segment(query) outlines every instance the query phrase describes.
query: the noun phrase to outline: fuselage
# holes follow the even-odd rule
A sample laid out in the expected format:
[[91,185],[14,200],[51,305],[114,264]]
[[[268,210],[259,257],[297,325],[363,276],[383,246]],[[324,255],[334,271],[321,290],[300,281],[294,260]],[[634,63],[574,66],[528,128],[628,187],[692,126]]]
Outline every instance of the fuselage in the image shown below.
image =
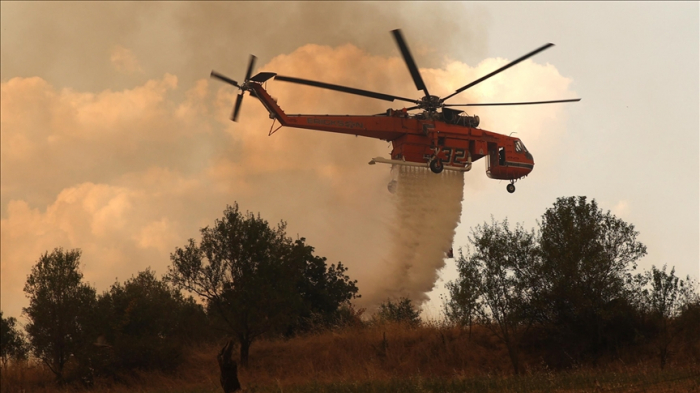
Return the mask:
[[388,110],[386,115],[360,116],[316,115],[288,115],[277,105],[260,83],[251,83],[250,93],[259,99],[273,117],[279,121],[282,126],[308,129],[374,138],[391,142],[393,148],[391,154],[391,160],[426,164],[435,157],[440,159],[446,168],[462,168],[486,156],[486,171],[488,176],[495,179],[516,180],[528,175],[534,167],[534,159],[519,139],[474,127],[466,122],[448,121],[439,113],[424,113],[410,117],[405,110]]

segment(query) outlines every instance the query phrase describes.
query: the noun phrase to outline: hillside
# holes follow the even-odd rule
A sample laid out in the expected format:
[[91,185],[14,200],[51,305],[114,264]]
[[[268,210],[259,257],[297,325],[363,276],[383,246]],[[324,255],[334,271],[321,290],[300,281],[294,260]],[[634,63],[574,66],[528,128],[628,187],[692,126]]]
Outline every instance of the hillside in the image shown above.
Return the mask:
[[[589,364],[582,364],[560,370],[550,370],[541,360],[542,352],[535,347],[523,352],[524,374],[513,377],[506,350],[484,327],[474,327],[471,333],[467,330],[454,327],[427,326],[411,329],[396,323],[321,332],[286,340],[263,340],[252,345],[249,369],[239,369],[239,378],[245,391],[272,392],[377,392],[390,391],[413,392],[653,392],[700,392],[700,347],[674,345],[670,361],[664,369],[660,368],[651,345],[592,360]],[[73,392],[84,391],[107,392],[221,392],[216,358],[219,348],[217,343],[187,349],[181,366],[172,374],[149,372],[121,375],[117,382],[97,376],[90,388],[75,379],[62,389],[54,385],[52,374],[38,365],[24,364],[9,365],[2,371],[2,392]]]

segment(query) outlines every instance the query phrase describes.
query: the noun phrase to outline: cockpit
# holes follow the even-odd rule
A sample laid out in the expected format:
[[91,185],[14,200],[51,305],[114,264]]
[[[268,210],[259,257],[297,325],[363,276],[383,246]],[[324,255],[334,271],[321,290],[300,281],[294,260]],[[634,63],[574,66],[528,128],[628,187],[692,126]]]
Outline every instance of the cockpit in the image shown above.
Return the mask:
[[529,174],[532,170],[534,166],[534,159],[521,140],[514,138],[504,138],[498,143],[488,143],[488,156],[486,162],[486,173],[490,178],[512,180],[516,180]]
[[518,153],[524,153],[527,158],[531,160],[533,160],[532,156],[524,145],[521,140],[517,139],[516,138],[514,142],[515,146],[515,151]]

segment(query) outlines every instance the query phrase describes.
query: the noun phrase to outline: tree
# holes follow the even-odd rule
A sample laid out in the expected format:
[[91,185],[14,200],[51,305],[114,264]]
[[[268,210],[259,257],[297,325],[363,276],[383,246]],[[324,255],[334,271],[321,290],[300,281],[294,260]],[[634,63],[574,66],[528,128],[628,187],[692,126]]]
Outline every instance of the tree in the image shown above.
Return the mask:
[[700,330],[696,327],[700,326],[700,296],[698,296],[698,286],[696,281],[695,290],[695,294],[692,301],[682,306],[681,314],[677,317],[676,322],[681,333],[680,338],[681,343],[679,345],[684,351],[693,355],[696,362],[700,362]]
[[227,207],[222,218],[216,220],[214,226],[201,229],[202,238],[198,246],[192,238],[184,248],[177,248],[171,256],[172,265],[167,276],[168,280],[178,287],[195,293],[206,301],[208,313],[237,338],[240,345],[240,360],[242,366],[247,366],[250,347],[254,340],[266,333],[280,332],[293,325],[306,311],[335,312],[341,304],[356,296],[357,286],[345,274],[346,268],[339,264],[326,270],[325,259],[313,256],[313,248],[306,245],[304,237],[294,242],[286,236],[284,221],[274,229],[261,217],[248,212],[242,214],[237,205]]
[[395,301],[389,299],[381,304],[378,313],[378,318],[382,321],[400,323],[406,324],[411,327],[415,327],[419,325],[421,321],[420,318],[420,312],[416,309],[411,300],[405,297],[402,297]]
[[637,276],[637,281],[641,287],[642,306],[655,330],[660,366],[663,370],[667,362],[669,354],[669,348],[677,336],[681,334],[686,326],[682,323],[673,323],[686,310],[688,305],[692,304],[697,298],[692,281],[689,276],[684,281],[675,275],[675,267],[667,274],[665,264],[661,270],[653,266],[651,270]]
[[305,244],[305,238],[294,241],[289,252],[288,261],[294,265],[293,270],[297,273],[296,282],[296,290],[301,299],[301,306],[297,318],[286,329],[285,334],[291,334],[297,331],[305,331],[318,325],[325,326],[339,323],[341,316],[341,306],[350,304],[350,300],[361,296],[357,292],[356,280],[352,281],[346,274],[348,269],[342,263],[327,265],[325,257],[314,256],[314,247]]
[[603,213],[594,200],[588,202],[585,197],[568,197],[559,199],[544,213],[540,225],[539,242],[541,261],[537,266],[537,291],[532,306],[538,313],[539,321],[549,327],[548,338],[555,341],[554,346],[569,354],[586,352],[596,354],[634,336],[632,322],[634,315],[626,285],[631,279],[631,271],[636,268],[636,261],[646,254],[646,247],[636,240],[637,233],[633,226],[616,217],[609,212]]
[[207,332],[207,320],[202,306],[195,303],[192,297],[186,298],[177,290],[168,286],[165,282],[156,278],[153,271],[146,269],[122,284],[116,281],[108,291],[99,297],[98,302],[99,315],[102,323],[101,332],[105,340],[112,348],[114,359],[110,365],[117,370],[148,369],[171,370],[180,363],[182,348],[185,342],[203,341]]
[[460,255],[456,262],[459,276],[458,280],[449,282],[445,285],[450,295],[449,300],[444,300],[444,311],[448,320],[463,326],[468,326],[470,335],[473,321],[477,316],[477,312],[479,308],[479,300],[480,294],[478,290],[481,280],[480,272],[476,265],[467,261],[460,249]]
[[469,238],[473,251],[466,256],[460,253],[457,263],[460,275],[456,281],[448,284],[452,297],[447,310],[448,315],[459,317],[475,315],[487,327],[506,345],[515,375],[520,373],[519,347],[533,320],[528,310],[533,291],[533,269],[537,262],[537,250],[534,233],[526,231],[518,224],[513,232],[509,227],[508,220],[501,223],[492,221],[491,225],[485,224],[476,227]]
[[82,282],[82,274],[79,269],[81,251],[77,249],[66,251],[57,247],[51,254],[47,252],[42,255],[28,277],[24,290],[30,300],[29,307],[22,309],[29,319],[29,323],[26,327],[33,353],[55,374],[59,382],[63,380],[63,370],[66,363],[73,355],[77,355],[92,343],[94,338],[89,329],[96,300],[96,293],[93,288]]
[[4,318],[2,315],[2,311],[0,311],[0,357],[4,366],[5,366],[10,359],[17,360],[26,359],[27,353],[27,346],[21,333],[16,327],[16,319],[12,317]]

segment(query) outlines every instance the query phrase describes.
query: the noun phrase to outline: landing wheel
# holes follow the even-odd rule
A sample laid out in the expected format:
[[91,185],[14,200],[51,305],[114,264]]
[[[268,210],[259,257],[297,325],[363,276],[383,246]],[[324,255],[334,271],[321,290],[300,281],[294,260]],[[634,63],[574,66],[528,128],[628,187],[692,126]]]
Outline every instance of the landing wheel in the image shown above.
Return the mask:
[[442,172],[444,167],[440,159],[436,158],[430,162],[430,167],[431,171],[437,174],[441,173]]
[[506,188],[509,193],[513,193],[515,192],[515,188],[514,184],[510,183],[512,184],[508,184]]

